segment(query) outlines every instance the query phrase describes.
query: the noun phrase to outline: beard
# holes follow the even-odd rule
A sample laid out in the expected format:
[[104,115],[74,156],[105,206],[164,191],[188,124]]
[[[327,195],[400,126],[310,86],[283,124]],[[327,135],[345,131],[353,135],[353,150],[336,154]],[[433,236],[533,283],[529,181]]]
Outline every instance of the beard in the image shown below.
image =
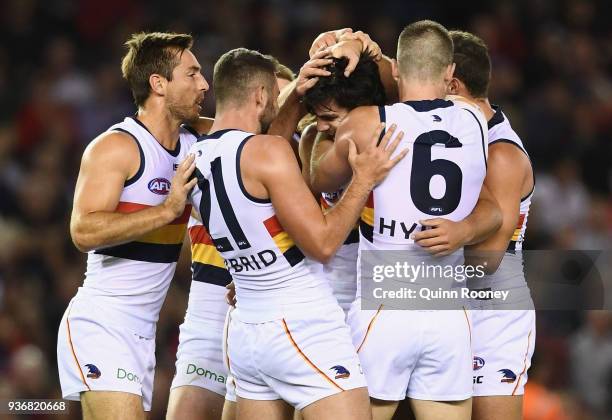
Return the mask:
[[174,98],[167,98],[169,99],[167,104],[168,110],[173,117],[182,122],[188,123],[196,121],[199,117],[200,109],[195,101],[189,102],[174,100]]

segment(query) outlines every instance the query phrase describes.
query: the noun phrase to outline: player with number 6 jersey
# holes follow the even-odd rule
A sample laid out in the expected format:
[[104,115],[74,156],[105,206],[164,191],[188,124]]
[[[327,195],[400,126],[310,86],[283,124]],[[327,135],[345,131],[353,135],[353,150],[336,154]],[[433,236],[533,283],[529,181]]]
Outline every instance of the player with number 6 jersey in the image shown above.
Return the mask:
[[[486,190],[481,191],[487,164],[487,143],[486,120],[478,108],[463,101],[444,100],[447,82],[453,77],[452,42],[447,30],[435,21],[421,21],[409,25],[403,30],[398,42],[398,62],[394,72],[399,79],[400,103],[382,107],[360,107],[350,112],[337,132],[334,145],[319,161],[313,178],[323,190],[334,189],[350,178],[346,160],[346,139],[353,138],[359,148],[363,139],[361,133],[382,120],[389,126],[395,125],[407,134],[401,142],[410,149],[409,156],[398,164],[384,181],[374,189],[362,213],[360,223],[360,258],[367,251],[411,251],[425,263],[456,265],[462,264],[462,251],[436,261],[411,240],[412,233],[421,229],[423,219],[442,216],[459,221],[471,215],[483,220],[477,235],[492,231],[499,226],[499,209]],[[440,418],[469,419],[471,412],[472,380],[469,315],[463,310],[404,311],[394,310],[360,310],[361,302],[358,298],[349,311],[348,320],[367,381],[375,419],[391,419],[399,402],[408,396],[417,419]],[[481,209],[473,215],[477,202]],[[362,281],[369,281],[364,272]]]

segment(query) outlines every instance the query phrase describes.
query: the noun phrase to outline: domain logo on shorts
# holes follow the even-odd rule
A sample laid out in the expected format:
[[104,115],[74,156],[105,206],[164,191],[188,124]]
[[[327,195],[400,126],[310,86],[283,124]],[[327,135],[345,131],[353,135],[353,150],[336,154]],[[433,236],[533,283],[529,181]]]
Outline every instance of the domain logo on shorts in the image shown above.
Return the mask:
[[167,179],[163,178],[156,178],[151,180],[148,184],[148,189],[153,193],[159,195],[166,195],[169,193],[171,184]]

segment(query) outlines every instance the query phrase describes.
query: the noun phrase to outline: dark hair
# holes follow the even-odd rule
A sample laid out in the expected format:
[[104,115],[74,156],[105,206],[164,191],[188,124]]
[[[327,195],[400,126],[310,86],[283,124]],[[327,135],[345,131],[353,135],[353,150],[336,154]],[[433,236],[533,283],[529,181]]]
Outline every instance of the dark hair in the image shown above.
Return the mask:
[[453,44],[447,29],[439,23],[429,20],[422,20],[411,24],[405,27],[401,33],[398,40],[397,57],[400,74],[410,77],[415,77],[422,80],[427,80],[439,75],[452,63],[453,55]]
[[172,71],[178,64],[183,51],[191,48],[193,41],[192,36],[187,34],[167,33],[156,32],[150,33],[140,32],[132,35],[124,44],[129,50],[123,58],[121,67],[123,76],[129,83],[136,106],[142,106],[151,93],[149,79],[152,74],[158,74],[172,81]]
[[244,48],[236,48],[222,55],[214,66],[213,83],[217,106],[230,102],[237,104],[241,104],[248,96],[251,90],[255,87],[253,82],[262,82],[271,93],[272,87],[275,83],[276,63],[275,59],[270,56],[264,55],[257,51],[251,50]]
[[487,98],[491,74],[491,62],[487,47],[482,39],[471,33],[456,30],[450,31],[454,47],[454,61],[456,65],[454,76],[463,82],[471,95],[476,98]]
[[304,94],[304,102],[308,111],[312,113],[315,107],[330,100],[335,101],[338,106],[351,110],[359,106],[376,105],[384,105],[386,101],[384,88],[380,78],[377,64],[368,55],[362,55],[356,67],[349,77],[343,75],[348,62],[347,58],[335,59],[325,68],[332,73],[328,77],[320,77],[316,84]]

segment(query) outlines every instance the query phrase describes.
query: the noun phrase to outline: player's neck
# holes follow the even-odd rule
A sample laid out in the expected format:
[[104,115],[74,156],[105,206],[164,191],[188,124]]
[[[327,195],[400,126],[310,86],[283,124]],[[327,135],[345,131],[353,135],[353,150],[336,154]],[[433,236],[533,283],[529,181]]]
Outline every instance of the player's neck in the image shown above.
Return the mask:
[[485,115],[487,121],[491,119],[495,113],[495,111],[491,106],[489,101],[488,98],[474,98],[474,100],[478,105],[481,109]]
[[247,132],[259,134],[261,129],[257,116],[248,110],[244,109],[234,109],[218,110],[215,116],[214,122],[210,130],[210,133],[227,129],[238,129]]
[[410,101],[417,101],[426,100],[443,99],[445,96],[445,87],[441,84],[428,81],[412,80],[400,81],[399,87],[400,99],[401,102]]
[[181,121],[179,121],[171,115],[164,109],[152,106],[147,106],[146,108],[142,107],[139,108],[136,118],[142,123],[158,142],[165,148],[169,150],[174,150],[178,141]]

